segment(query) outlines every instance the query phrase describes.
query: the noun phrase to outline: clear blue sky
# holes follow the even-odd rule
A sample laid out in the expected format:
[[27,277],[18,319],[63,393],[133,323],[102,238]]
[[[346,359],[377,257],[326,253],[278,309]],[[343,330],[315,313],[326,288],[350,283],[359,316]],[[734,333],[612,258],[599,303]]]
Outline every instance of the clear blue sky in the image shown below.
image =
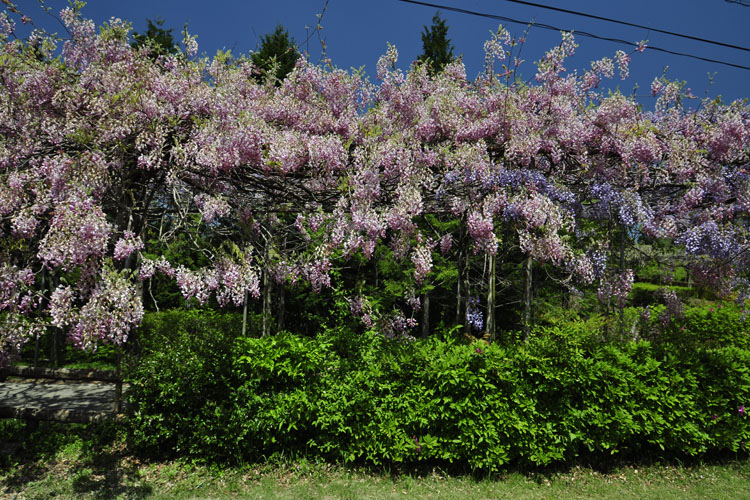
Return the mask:
[[[197,34],[201,52],[213,55],[217,49],[229,48],[244,53],[257,48],[261,36],[280,24],[287,28],[302,50],[308,49],[313,63],[320,58],[320,44],[316,35],[305,44],[306,33],[311,33],[326,0],[206,1],[184,0],[90,0],[82,13],[99,24],[113,16],[132,21],[135,31],[145,31],[146,18],[163,18],[179,40],[182,27],[186,22],[191,33]],[[323,18],[321,35],[326,42],[328,55],[335,66],[346,69],[363,66],[372,79],[378,57],[385,51],[387,41],[397,46],[400,56],[399,64],[404,70],[422,52],[421,35],[424,25],[429,25],[436,9],[389,0],[330,0]],[[540,3],[750,48],[750,8],[720,0],[638,0],[598,2],[582,0],[535,0]],[[750,52],[719,47],[653,32],[497,0],[433,0],[434,3],[547,24],[635,42],[646,38],[651,45],[750,67]],[[685,81],[695,95],[723,96],[725,101],[750,97],[750,71],[647,50],[642,54],[632,54],[631,78],[622,82],[617,77],[611,84],[629,95],[637,82],[640,88],[637,94],[647,94],[651,81],[668,67],[667,77]],[[482,70],[483,58],[482,45],[499,21],[446,11],[442,11],[457,55],[462,55],[470,79]],[[561,39],[556,32],[531,28],[522,56],[526,61],[520,71],[526,79],[534,78],[535,68],[532,64]],[[613,55],[618,48],[630,52],[630,48],[615,43],[577,37],[580,47],[567,66],[568,70],[588,68],[590,60]],[[40,12],[37,0],[16,0],[16,6],[53,31],[63,31]],[[46,0],[56,12],[67,4],[67,0]],[[522,25],[506,24],[512,34],[521,35],[525,29]],[[708,73],[716,73],[709,89]]]

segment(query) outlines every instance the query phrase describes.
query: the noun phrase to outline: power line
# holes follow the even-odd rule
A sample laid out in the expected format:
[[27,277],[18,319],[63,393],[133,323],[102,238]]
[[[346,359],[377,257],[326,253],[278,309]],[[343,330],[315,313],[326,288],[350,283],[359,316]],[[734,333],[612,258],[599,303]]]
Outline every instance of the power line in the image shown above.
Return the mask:
[[[504,0],[508,2],[525,5],[579,16],[618,24],[633,27],[644,29],[673,36],[735,49],[750,52],[750,48],[702,38],[655,28],[619,20],[595,15],[531,2],[523,0]],[[742,4],[740,0],[725,0],[735,3],[739,3],[743,5],[750,6],[750,4]]]
[[750,1],[746,0],[725,0],[726,2],[731,3],[732,3],[747,7],[750,7]]
[[[441,5],[415,0],[398,0],[403,2],[435,8],[492,19],[533,27],[551,30],[556,32],[567,31],[580,36],[632,46],[638,48],[639,44],[621,39],[616,38],[604,37],[583,31],[562,29],[548,24],[523,21],[499,15],[483,13],[455,7]],[[647,49],[664,53],[681,56],[712,63],[719,64],[745,70],[750,70],[750,66],[745,66],[728,62],[675,51],[654,46],[648,44]]]

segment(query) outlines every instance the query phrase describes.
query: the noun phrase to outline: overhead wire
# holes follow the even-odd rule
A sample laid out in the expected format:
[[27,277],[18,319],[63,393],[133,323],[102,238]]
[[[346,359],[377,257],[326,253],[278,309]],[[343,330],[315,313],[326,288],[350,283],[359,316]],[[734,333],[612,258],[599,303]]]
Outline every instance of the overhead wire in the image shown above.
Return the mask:
[[[575,33],[575,35],[622,44],[638,48],[640,44],[618,38],[606,37],[582,31],[564,29],[544,23],[538,23],[527,21],[523,21],[500,15],[483,13],[461,8],[436,4],[417,0],[397,0],[401,2],[424,6],[471,15],[513,23],[531,27],[535,27],[559,32],[563,31]],[[647,45],[646,49],[660,52],[675,55],[746,70],[750,70],[750,66],[746,66],[725,61],[680,52],[651,45]]]
[[660,29],[596,15],[561,8],[537,3],[524,0],[503,0],[508,2],[545,9],[583,17],[614,23],[622,25],[644,29],[651,31],[701,42],[734,49],[746,51],[750,52],[750,48],[698,37]]

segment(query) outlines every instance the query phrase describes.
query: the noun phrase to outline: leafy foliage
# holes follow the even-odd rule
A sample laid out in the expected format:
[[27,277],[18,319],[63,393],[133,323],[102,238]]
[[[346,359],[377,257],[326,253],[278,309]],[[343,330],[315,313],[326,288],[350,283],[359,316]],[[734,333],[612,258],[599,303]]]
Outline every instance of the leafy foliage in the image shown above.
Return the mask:
[[133,42],[130,44],[136,49],[145,46],[150,49],[150,57],[155,58],[175,54],[177,50],[172,33],[173,29],[164,29],[163,26],[166,20],[158,18],[155,20],[147,19],[147,29],[145,33],[133,33]]
[[[132,406],[132,414],[129,420],[132,431],[131,439],[139,448],[169,450],[175,453],[198,454],[212,444],[207,441],[221,423],[221,411],[229,404],[233,385],[230,364],[226,361],[231,358],[231,345],[241,331],[241,316],[225,314],[218,314],[210,310],[178,310],[147,315],[137,337],[137,346],[126,370],[130,385],[129,396]],[[259,326],[252,321],[250,331],[258,331]]]
[[[231,347],[212,323],[220,316],[171,312],[147,317],[152,342],[142,351],[140,364],[131,375],[132,443],[155,452],[183,452],[209,460],[256,460],[273,456],[317,456],[338,461],[377,464],[414,463],[422,461],[449,462],[491,472],[507,464],[544,465],[569,461],[579,457],[617,454],[691,456],[722,450],[742,451],[750,436],[750,423],[744,409],[750,399],[750,328],[736,308],[724,308],[718,313],[690,309],[684,321],[688,338],[701,339],[708,328],[718,332],[715,339],[682,347],[667,335],[655,340],[602,344],[589,324],[575,323],[537,330],[527,343],[503,345],[432,339],[425,341],[390,340],[372,331],[357,335],[345,329],[331,329],[311,339],[286,333],[264,338],[238,338]],[[178,331],[183,341],[165,345],[165,338],[175,338],[171,331]]]

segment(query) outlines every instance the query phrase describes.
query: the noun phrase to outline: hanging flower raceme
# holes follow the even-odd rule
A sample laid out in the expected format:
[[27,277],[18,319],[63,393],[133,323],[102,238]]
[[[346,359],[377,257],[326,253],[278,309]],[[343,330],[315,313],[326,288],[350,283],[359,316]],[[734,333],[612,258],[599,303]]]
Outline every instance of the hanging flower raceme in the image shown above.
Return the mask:
[[140,323],[143,316],[143,307],[135,286],[121,274],[106,267],[102,272],[101,278],[88,297],[77,296],[75,290],[69,286],[58,286],[52,294],[48,308],[54,326],[68,329],[68,337],[76,347],[88,350],[95,350],[99,342],[103,341],[120,345],[126,342],[132,329]]
[[[520,84],[493,74],[496,61],[509,67],[513,41],[505,29],[498,30],[484,46],[488,73],[474,82],[467,79],[467,68],[458,60],[434,76],[421,64],[404,71],[397,68],[398,51],[390,45],[377,65],[377,83],[369,83],[359,75],[316,66],[302,58],[279,86],[256,83],[251,63],[198,57],[195,37],[185,33],[182,53],[151,58],[147,50],[130,47],[128,24],[115,19],[99,30],[73,6],[60,14],[72,38],[64,43],[61,60],[38,58],[39,53],[52,53],[53,40],[36,31],[28,42],[10,39],[20,16],[11,11],[0,14],[0,41],[3,45],[1,100],[10,112],[0,114],[0,236],[6,249],[0,279],[0,307],[31,332],[38,318],[67,329],[72,343],[92,350],[98,341],[123,342],[142,317],[137,281],[160,276],[174,281],[185,298],[233,307],[259,295],[263,270],[287,286],[306,280],[316,292],[336,285],[331,271],[355,255],[372,260],[381,248],[414,269],[414,283],[424,283],[434,266],[473,255],[519,251],[586,286],[598,286],[601,298],[623,304],[634,279],[632,272],[613,273],[606,263],[608,227],[622,229],[627,238],[645,244],[657,238],[670,239],[683,250],[693,278],[735,297],[747,296],[748,245],[750,112],[746,104],[706,102],[695,111],[682,107],[683,87],[664,78],[654,79],[655,110],[649,114],[634,99],[615,92],[606,97],[599,91],[605,78],[628,76],[631,55],[621,51],[595,62],[582,75],[565,70],[577,46],[569,33],[537,63],[537,83]],[[407,335],[417,322],[400,311],[370,311],[362,304],[363,319],[396,336]],[[25,335],[2,333],[2,363],[26,340]],[[479,330],[484,326],[477,303],[470,303],[468,321]],[[49,272],[69,279],[58,287],[39,277]],[[230,243],[262,252],[227,251]],[[40,297],[50,302],[39,312]],[[195,252],[181,261],[180,252]]]
[[50,229],[40,243],[37,255],[41,261],[47,265],[70,270],[85,263],[90,256],[100,256],[106,253],[112,227],[100,206],[96,201],[81,193],[74,193],[64,202],[57,206],[55,213],[50,222]]

